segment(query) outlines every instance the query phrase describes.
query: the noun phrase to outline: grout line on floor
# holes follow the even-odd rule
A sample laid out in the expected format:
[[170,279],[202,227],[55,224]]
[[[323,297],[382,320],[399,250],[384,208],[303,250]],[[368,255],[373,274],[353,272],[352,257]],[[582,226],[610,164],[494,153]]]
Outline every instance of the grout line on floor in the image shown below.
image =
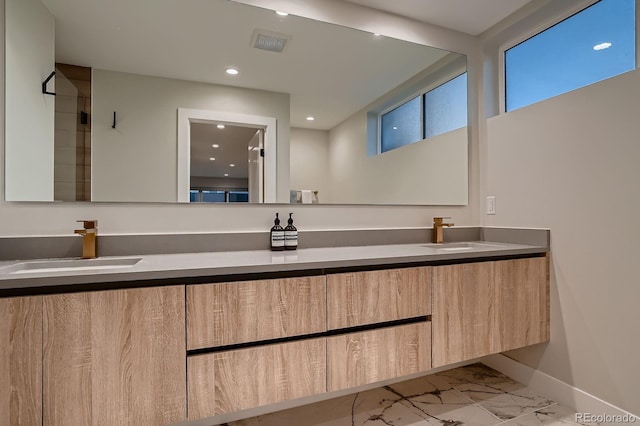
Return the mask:
[[499,419],[503,420],[495,426],[498,426],[504,424],[508,422],[516,420],[525,416],[527,416],[535,413],[539,411],[547,409],[554,406],[559,406],[557,402],[553,402],[553,403],[543,407],[537,408],[536,410],[526,413],[520,415],[510,419],[505,420]]
[[491,415],[491,416],[499,421],[497,424],[500,424],[506,421],[502,419],[497,416],[479,403],[475,402],[473,405],[478,407],[485,411],[487,413]]

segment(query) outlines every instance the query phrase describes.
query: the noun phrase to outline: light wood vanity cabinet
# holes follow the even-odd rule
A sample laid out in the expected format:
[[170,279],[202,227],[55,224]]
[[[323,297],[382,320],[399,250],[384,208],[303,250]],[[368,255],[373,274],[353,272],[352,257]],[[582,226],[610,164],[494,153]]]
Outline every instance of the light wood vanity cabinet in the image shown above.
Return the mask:
[[431,313],[431,267],[414,267],[327,275],[328,329],[332,330],[405,320],[414,320],[419,322],[327,337],[327,389],[333,391],[353,387],[428,370],[431,364],[431,326],[425,317]]
[[339,273],[317,276],[78,293],[0,299],[0,425],[160,425],[196,419],[379,382],[494,353],[542,342],[549,340],[549,284],[547,256],[517,259]]
[[433,267],[433,351],[433,368],[457,362],[547,341],[549,340],[549,285],[547,256],[530,258],[439,266]]
[[335,391],[429,370],[431,366],[431,324],[427,322],[418,323],[329,337],[327,341],[327,391]]
[[322,393],[326,391],[326,342],[324,338],[317,338],[200,355],[196,355],[188,357],[189,411],[189,419],[196,419]]
[[189,350],[273,339],[322,332],[326,330],[326,289],[324,275],[307,277],[196,285],[187,285],[187,338]]
[[417,267],[360,272],[327,275],[328,329],[338,329],[385,322],[428,315],[431,311],[430,267]]
[[90,292],[44,296],[44,314],[43,399],[44,425],[161,425],[186,420],[185,312],[184,286]]
[[31,426],[42,425],[42,297],[19,297],[15,298],[0,299],[0,426],[12,426],[17,425]]
[[[189,350],[205,349],[212,352],[188,356],[189,419],[195,419],[326,392],[326,338],[298,340],[272,344],[259,344],[273,339],[298,338],[326,331],[326,276],[303,277],[187,286],[187,338]],[[229,345],[250,343],[256,346],[226,351]]]

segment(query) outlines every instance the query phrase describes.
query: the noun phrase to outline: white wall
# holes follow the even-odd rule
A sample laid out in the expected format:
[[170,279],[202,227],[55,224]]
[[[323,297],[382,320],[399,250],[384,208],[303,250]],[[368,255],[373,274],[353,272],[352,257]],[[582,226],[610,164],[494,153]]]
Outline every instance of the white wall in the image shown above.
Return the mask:
[[[24,200],[54,201],[54,96],[42,94],[41,84],[55,68],[54,53],[55,22],[54,18],[39,0],[6,0],[6,75],[7,83],[5,87],[6,134],[5,156],[12,158],[12,162],[6,165],[5,199],[17,201]],[[49,91],[54,91],[54,79],[49,84]],[[39,46],[34,50],[29,46]]]
[[328,177],[329,173],[329,132],[322,130],[295,128],[291,128],[291,168],[290,188],[298,190],[314,190],[319,191],[318,195],[320,203],[326,203],[331,202],[329,181]]
[[[637,142],[640,126],[636,112],[640,106],[640,71],[633,71],[536,104],[479,122],[480,182],[480,200],[486,195],[496,195],[497,212],[496,216],[484,216],[483,224],[498,226],[525,226],[551,228],[551,342],[508,353],[515,359],[640,416],[640,400],[637,389],[640,376],[637,361],[640,345],[636,338],[640,312],[635,304],[640,298],[640,287],[635,266],[640,228],[636,223],[640,213],[640,196],[637,189],[640,178],[640,146]],[[577,8],[584,7],[589,1],[558,1],[534,0],[521,10],[481,36],[481,49],[486,56],[478,107],[480,116],[492,116],[498,113],[498,62],[499,46],[556,21]]]
[[[277,121],[277,186],[283,188],[284,199],[288,199],[289,161],[289,95],[287,94],[115,72],[95,69],[93,73],[92,200],[97,201],[121,201],[176,202],[177,195],[177,108],[190,108],[275,117]],[[116,129],[112,129],[113,111],[117,113]]]
[[[178,233],[183,232],[225,232],[266,230],[272,226],[273,213],[278,210],[278,206],[224,206],[124,203],[119,204],[101,203],[88,204],[78,203],[16,203],[0,201],[0,236],[39,235],[70,235],[76,225],[75,220],[83,218],[94,218],[100,220],[100,234]],[[294,212],[298,229],[348,229],[414,227],[426,227],[431,225],[433,216],[453,216],[455,223],[462,225],[473,225],[478,223],[477,209],[469,206],[455,207],[415,207],[325,206],[305,206],[285,207],[289,211]],[[367,11],[360,8],[345,14],[339,1],[334,4],[315,5],[315,13],[306,13],[308,17],[321,19],[328,14],[339,16],[341,23],[357,27],[363,22],[369,22],[380,27],[384,26],[385,32],[400,38],[466,53],[473,53],[477,43],[473,38],[459,33],[374,11]],[[477,185],[474,177],[478,172],[477,156],[472,152],[471,173],[471,185]],[[4,0],[0,0],[0,23],[4,24]],[[0,72],[4,73],[4,55],[0,55]],[[0,114],[0,120],[4,120],[4,110]],[[0,169],[4,170],[4,161],[1,161]],[[4,33],[0,30],[0,42]],[[2,41],[0,47],[5,48]]]
[[487,133],[488,161],[486,169],[488,193],[497,196],[497,216],[487,216],[487,225],[544,227],[551,229],[552,266],[551,271],[551,343],[522,350],[512,354],[516,359],[638,415],[640,408],[637,386],[640,381],[638,327],[640,323],[640,282],[637,266],[639,251],[640,183],[640,121],[637,116],[640,106],[640,70],[629,73],[490,119]]
[[344,203],[354,202],[359,203],[428,204],[445,205],[467,204],[468,200],[468,131],[466,127],[387,152],[381,155],[367,156],[367,117],[366,109],[357,113],[330,131],[330,140],[329,177],[331,185],[331,202]]

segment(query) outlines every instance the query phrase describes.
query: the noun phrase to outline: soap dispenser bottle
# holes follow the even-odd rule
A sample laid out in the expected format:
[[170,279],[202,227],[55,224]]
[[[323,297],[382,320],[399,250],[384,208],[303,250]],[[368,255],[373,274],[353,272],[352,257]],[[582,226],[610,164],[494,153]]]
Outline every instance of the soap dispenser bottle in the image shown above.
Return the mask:
[[298,233],[297,229],[293,224],[293,220],[292,216],[293,212],[289,214],[288,225],[284,228],[285,242],[285,250],[293,250],[297,249],[298,243]]
[[270,241],[271,250],[278,251],[285,250],[285,232],[284,228],[280,225],[280,221],[277,212],[275,217],[274,224],[270,232],[270,237],[271,243]]

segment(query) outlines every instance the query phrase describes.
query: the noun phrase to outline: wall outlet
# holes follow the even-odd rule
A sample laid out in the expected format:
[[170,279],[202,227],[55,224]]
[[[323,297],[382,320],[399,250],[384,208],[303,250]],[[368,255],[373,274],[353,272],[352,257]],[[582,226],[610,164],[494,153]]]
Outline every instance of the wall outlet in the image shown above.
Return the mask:
[[486,214],[489,215],[495,215],[496,213],[496,197],[494,196],[487,196],[486,199]]

